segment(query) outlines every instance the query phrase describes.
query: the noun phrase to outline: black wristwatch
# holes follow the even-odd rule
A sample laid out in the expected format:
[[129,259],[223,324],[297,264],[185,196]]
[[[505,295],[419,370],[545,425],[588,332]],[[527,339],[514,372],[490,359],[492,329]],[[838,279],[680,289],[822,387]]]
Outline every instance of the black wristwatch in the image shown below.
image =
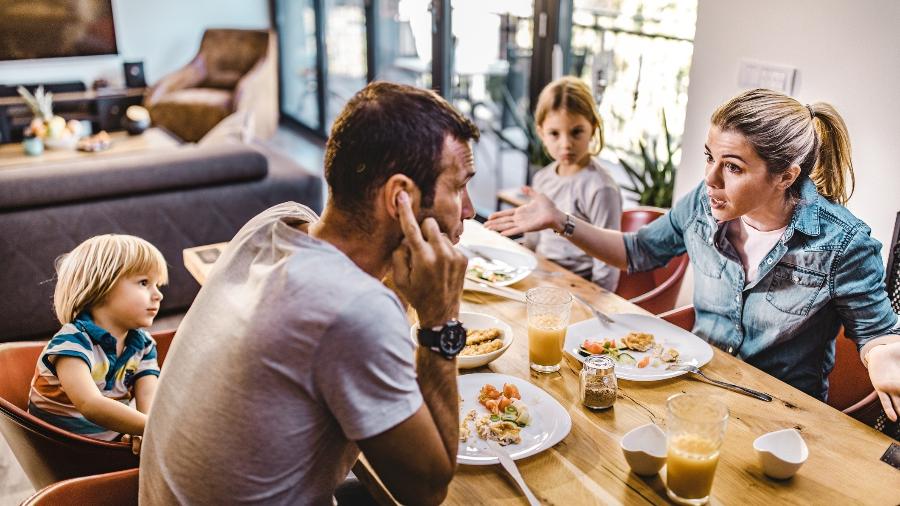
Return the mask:
[[438,353],[446,359],[451,360],[457,356],[466,345],[466,331],[461,322],[455,319],[451,319],[444,325],[431,328],[419,328],[417,335],[418,341],[420,345]]

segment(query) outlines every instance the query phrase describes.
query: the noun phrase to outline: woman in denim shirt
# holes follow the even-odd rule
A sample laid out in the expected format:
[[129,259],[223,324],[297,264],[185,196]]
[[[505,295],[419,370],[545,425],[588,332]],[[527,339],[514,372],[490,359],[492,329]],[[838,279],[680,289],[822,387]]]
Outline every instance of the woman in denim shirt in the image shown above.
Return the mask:
[[672,257],[688,252],[695,272],[694,304],[696,313],[695,333],[723,350],[823,401],[827,396],[829,374],[834,364],[835,337],[842,324],[848,337],[854,340],[889,419],[896,420],[900,405],[900,329],[885,292],[879,242],[870,237],[870,228],[844,208],[854,183],[848,134],[841,116],[827,103],[804,105],[781,93],[760,89],[740,93],[714,111],[705,148],[707,162],[705,180],[681,200],[666,215],[632,234],[598,228],[557,210],[547,198],[539,194],[527,205],[493,214],[485,225],[506,235],[551,228],[600,260],[631,272],[651,270],[666,264]]

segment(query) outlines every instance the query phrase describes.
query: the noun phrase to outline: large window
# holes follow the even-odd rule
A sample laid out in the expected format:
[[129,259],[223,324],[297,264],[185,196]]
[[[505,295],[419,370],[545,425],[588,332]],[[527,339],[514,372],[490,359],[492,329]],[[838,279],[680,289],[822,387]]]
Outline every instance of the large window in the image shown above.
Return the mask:
[[680,138],[683,131],[689,72],[693,49],[693,41],[696,19],[696,0],[574,0],[570,72],[581,77],[591,85],[606,127],[607,147],[616,153],[633,151],[638,139],[645,135],[658,138],[661,132],[661,113],[665,111],[668,128],[673,137]]
[[337,115],[349,99],[367,84],[367,64],[366,19],[364,0],[324,0],[324,15],[326,58],[325,66],[326,100],[326,121],[325,130],[328,131]]
[[298,0],[296,1],[278,2],[275,15],[277,26],[291,28],[279,30],[280,47],[281,103],[282,114],[314,130],[318,130],[320,126],[318,90],[316,20],[314,0]]
[[436,89],[463,113],[471,116],[483,131],[475,155],[480,174],[472,186],[474,203],[481,214],[493,208],[497,190],[526,183],[541,152],[528,125],[534,99],[544,85],[562,72],[579,76],[591,86],[606,127],[607,160],[635,151],[638,138],[660,136],[661,114],[664,110],[671,135],[679,140],[683,129],[698,0],[275,0],[276,21],[281,43],[282,113],[294,121],[325,137],[345,102],[369,81],[380,79]]

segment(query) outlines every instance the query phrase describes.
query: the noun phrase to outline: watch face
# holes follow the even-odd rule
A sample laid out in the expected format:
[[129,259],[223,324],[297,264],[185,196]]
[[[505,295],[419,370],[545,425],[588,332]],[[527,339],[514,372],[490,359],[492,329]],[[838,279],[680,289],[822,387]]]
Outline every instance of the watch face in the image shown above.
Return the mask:
[[454,325],[447,325],[441,333],[439,346],[443,353],[449,355],[454,356],[461,352],[466,344],[466,329],[458,322]]

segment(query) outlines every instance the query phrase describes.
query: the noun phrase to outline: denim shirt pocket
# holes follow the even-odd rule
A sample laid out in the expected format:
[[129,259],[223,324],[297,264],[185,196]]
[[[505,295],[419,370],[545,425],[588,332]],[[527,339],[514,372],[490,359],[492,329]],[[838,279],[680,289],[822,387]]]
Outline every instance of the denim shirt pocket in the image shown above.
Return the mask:
[[713,237],[713,233],[709,225],[700,220],[696,220],[692,226],[692,230],[686,243],[686,247],[693,266],[696,270],[709,277],[717,279],[721,278],[725,263],[724,257],[715,249]]
[[808,314],[820,291],[825,284],[827,276],[822,273],[789,264],[778,264],[771,271],[772,277],[765,299],[774,307],[785,313],[803,316]]

